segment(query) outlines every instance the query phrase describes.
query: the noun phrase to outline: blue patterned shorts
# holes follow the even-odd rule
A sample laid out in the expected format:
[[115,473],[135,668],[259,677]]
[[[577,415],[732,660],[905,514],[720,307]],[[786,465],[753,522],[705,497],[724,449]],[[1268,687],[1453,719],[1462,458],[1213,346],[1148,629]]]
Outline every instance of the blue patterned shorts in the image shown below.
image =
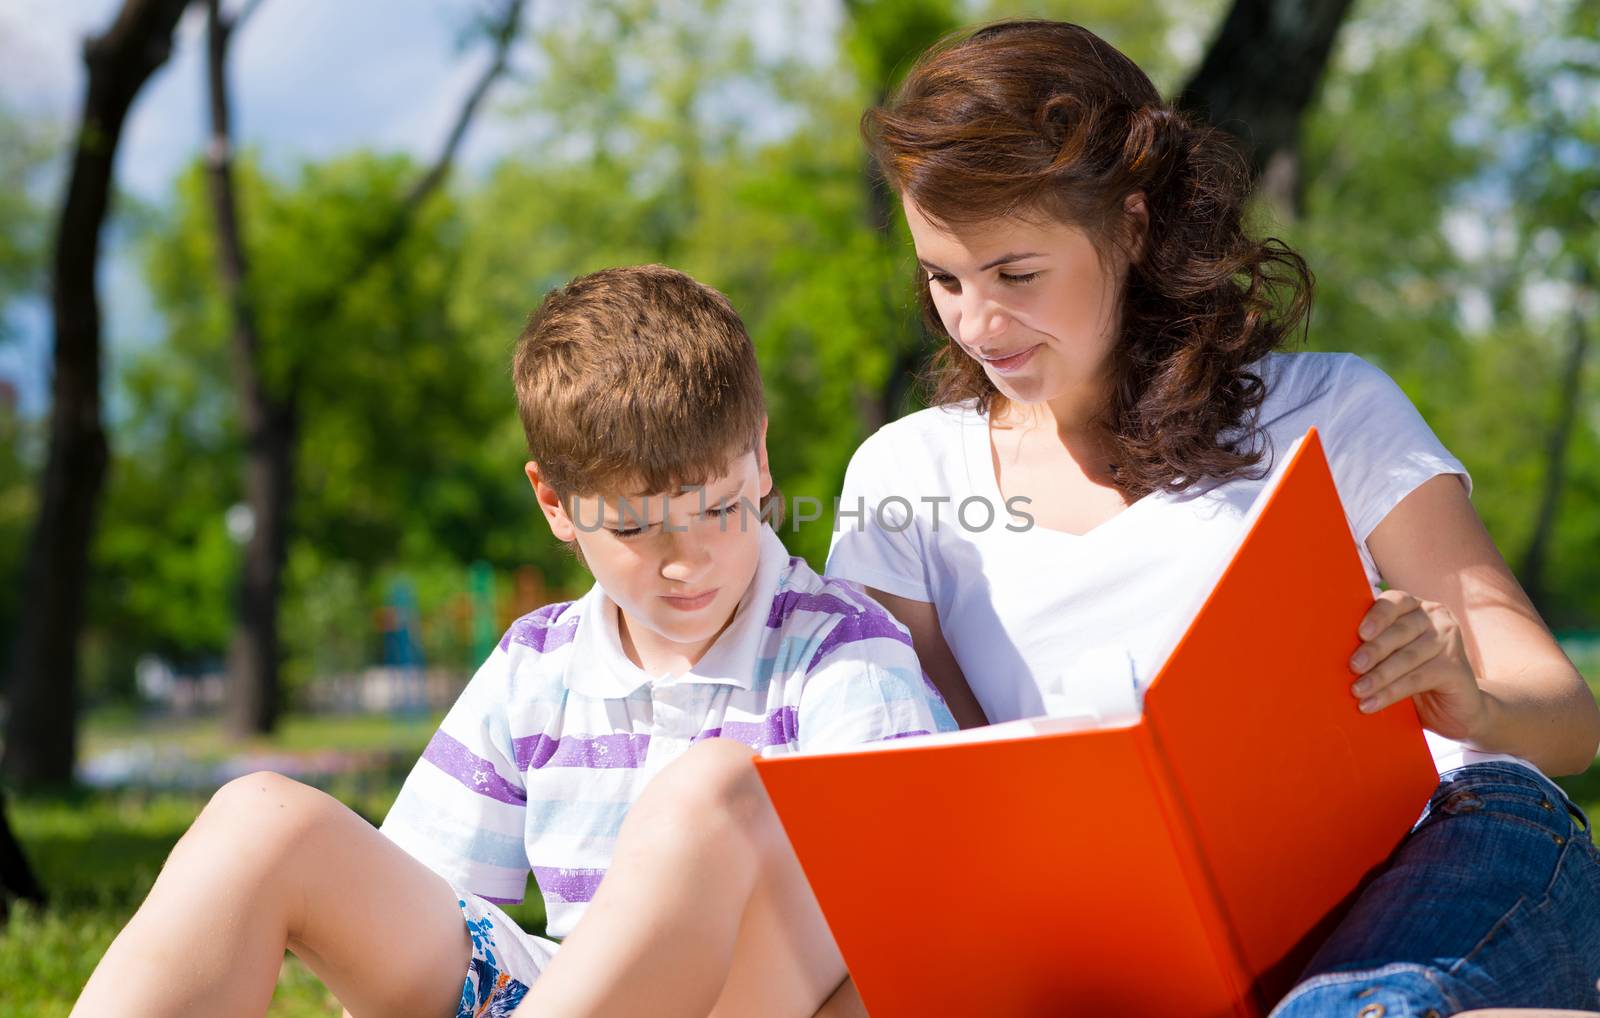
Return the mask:
[[527,934],[498,907],[482,898],[457,889],[457,897],[471,940],[471,956],[455,1018],[508,1018],[525,997],[529,987],[554,954],[557,946],[554,942]]

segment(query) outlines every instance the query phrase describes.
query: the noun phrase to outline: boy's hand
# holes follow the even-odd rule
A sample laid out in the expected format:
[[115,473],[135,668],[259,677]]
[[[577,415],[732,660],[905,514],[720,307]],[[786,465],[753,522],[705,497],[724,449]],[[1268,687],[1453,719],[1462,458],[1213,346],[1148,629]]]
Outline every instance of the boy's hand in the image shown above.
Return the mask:
[[1351,670],[1360,677],[1351,687],[1362,711],[1372,713],[1411,696],[1423,726],[1453,740],[1470,741],[1487,725],[1489,705],[1466,656],[1459,624],[1449,606],[1421,600],[1403,591],[1389,590],[1382,592],[1357,629],[1363,642],[1350,661]]

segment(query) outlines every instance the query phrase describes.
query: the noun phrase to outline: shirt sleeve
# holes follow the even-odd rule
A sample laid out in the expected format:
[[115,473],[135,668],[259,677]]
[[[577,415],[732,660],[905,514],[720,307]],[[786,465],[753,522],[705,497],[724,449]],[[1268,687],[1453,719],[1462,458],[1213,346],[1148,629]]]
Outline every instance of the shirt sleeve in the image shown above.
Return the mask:
[[894,490],[898,463],[892,433],[880,430],[859,447],[849,462],[836,512],[835,526],[824,574],[921,602],[932,602],[926,566],[926,543],[921,516],[914,511],[914,492]]
[[1345,357],[1336,387],[1338,401],[1323,441],[1333,475],[1370,576],[1379,575],[1366,546],[1369,535],[1398,503],[1427,480],[1442,474],[1457,475],[1470,495],[1471,479],[1462,463],[1445,448],[1400,387],[1382,370],[1353,354]]
[[380,830],[396,844],[458,888],[500,903],[520,903],[525,893],[529,866],[523,837],[527,793],[516,758],[506,712],[517,655],[515,646],[495,649],[450,710],[405,781]]
[[921,669],[907,631],[887,611],[863,595],[852,594],[862,604],[859,612],[841,617],[820,644],[807,670],[798,710],[798,751],[804,753],[843,750],[860,744],[956,729],[957,725],[943,699]]

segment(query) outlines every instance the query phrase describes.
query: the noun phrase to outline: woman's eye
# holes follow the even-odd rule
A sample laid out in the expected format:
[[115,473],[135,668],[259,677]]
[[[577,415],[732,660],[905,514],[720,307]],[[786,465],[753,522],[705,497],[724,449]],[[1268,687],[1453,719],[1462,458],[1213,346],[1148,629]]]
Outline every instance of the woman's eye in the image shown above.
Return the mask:
[[946,274],[931,274],[928,278],[931,284],[935,284],[950,292],[954,293],[960,291],[960,284],[954,277]]
[[1005,283],[1011,285],[1018,285],[1027,283],[1037,277],[1040,273],[1037,271],[1029,273],[1017,274],[1000,273],[999,278]]

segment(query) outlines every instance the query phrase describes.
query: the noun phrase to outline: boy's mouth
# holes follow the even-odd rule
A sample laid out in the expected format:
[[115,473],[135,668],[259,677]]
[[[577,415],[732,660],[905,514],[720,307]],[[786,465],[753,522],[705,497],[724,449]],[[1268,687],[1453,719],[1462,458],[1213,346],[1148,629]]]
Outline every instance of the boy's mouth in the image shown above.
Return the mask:
[[661,595],[663,599],[669,606],[682,611],[693,611],[708,606],[720,588],[714,588],[691,596],[678,595]]

